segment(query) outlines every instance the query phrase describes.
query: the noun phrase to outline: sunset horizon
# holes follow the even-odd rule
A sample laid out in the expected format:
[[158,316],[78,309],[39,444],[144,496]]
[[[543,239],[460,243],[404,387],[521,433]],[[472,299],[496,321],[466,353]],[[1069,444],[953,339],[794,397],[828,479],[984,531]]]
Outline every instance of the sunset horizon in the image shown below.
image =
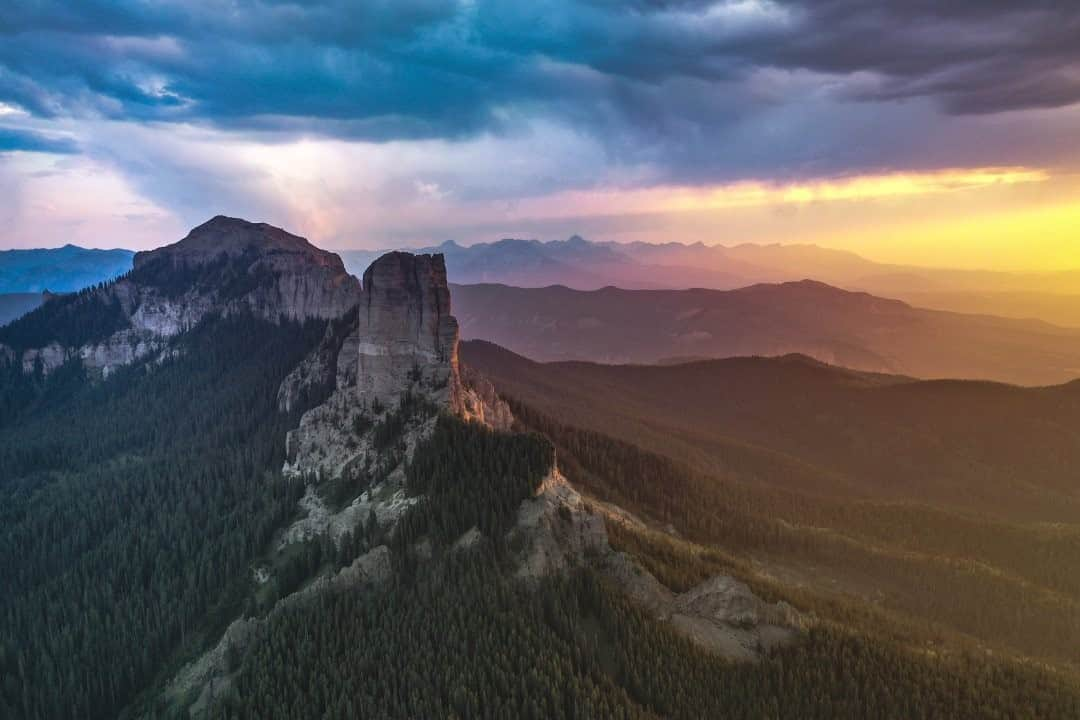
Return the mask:
[[395,7],[367,6],[344,24],[325,23],[329,7],[246,2],[243,16],[178,2],[118,4],[106,12],[41,5],[19,7],[0,29],[0,182],[3,249],[78,245],[147,249],[179,238],[204,219],[220,213],[271,222],[333,250],[431,246],[450,238],[464,245],[512,237],[552,240],[578,234],[601,242],[814,243],[892,264],[1012,271],[1050,271],[1080,268],[1080,57],[1064,42],[1078,20],[1047,7],[868,5],[838,0],[820,4],[750,0],[657,4],[623,14],[610,6],[557,3],[540,14],[509,3],[420,0]]

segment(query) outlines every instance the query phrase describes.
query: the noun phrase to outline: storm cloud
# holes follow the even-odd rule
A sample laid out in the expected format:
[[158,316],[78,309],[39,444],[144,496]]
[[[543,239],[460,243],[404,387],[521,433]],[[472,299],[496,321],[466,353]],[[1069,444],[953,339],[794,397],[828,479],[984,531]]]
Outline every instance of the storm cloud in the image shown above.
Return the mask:
[[51,136],[31,130],[19,128],[0,127],[0,153],[16,151],[31,152],[39,152],[55,154],[69,154],[78,152],[78,145],[69,138]]
[[522,3],[503,0],[416,0],[300,3],[259,0],[231,2],[15,2],[0,14],[0,100],[42,117],[87,115],[190,122],[285,133],[308,132],[370,140],[461,137],[502,127],[520,113],[547,113],[590,127],[621,126],[647,133],[678,133],[688,125],[709,128],[777,100],[760,87],[769,71],[818,75],[815,85],[841,97],[867,102],[928,97],[949,113],[984,113],[1072,104],[1080,99],[1080,12],[1073,3],[969,0],[942,3],[925,0],[820,0],[800,2],[607,1]]
[[[780,183],[843,175],[980,166],[1074,167],[1079,163],[1080,9],[1075,3],[991,0],[545,0],[312,0],[11,0],[0,11],[0,130],[0,151],[85,155],[85,166],[119,174],[127,188],[186,221],[197,222],[218,199],[217,211],[268,214],[284,203],[305,205],[308,218],[356,192],[397,208],[421,201],[437,212],[464,201],[515,204],[520,199],[576,190],[704,185],[752,180]],[[351,158],[350,174],[330,187],[313,166],[304,166],[301,180],[280,181],[290,169],[268,154],[303,141],[343,145],[309,153],[308,164]]]

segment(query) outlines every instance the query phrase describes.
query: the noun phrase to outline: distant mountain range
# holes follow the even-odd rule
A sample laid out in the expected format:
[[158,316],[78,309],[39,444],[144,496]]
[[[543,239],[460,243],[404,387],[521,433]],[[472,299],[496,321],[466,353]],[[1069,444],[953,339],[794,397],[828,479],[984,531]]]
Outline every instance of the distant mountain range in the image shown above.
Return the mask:
[[0,293],[37,293],[47,290],[54,292],[70,292],[114,278],[130,270],[135,252],[126,249],[103,250],[83,248],[69,244],[59,248],[0,251]]
[[730,358],[662,366],[617,366],[581,362],[537,363],[489,342],[462,342],[461,361],[492,381],[501,393],[577,427],[604,433],[711,471],[723,466],[739,467],[739,474],[789,489],[838,496],[927,502],[1019,520],[1075,518],[1080,509],[1080,493],[1060,472],[1080,457],[1080,382],[1036,389],[968,381],[923,381],[892,375],[851,371],[796,354],[772,358]]
[[830,363],[867,371],[896,373],[925,378],[976,378],[1032,385],[1060,383],[1080,376],[1080,332],[1038,322],[919,309],[900,301],[842,290],[814,281],[752,286],[736,290],[623,290],[612,287],[588,292],[561,287],[517,288],[494,284],[453,286],[454,308],[464,338],[486,339],[538,361],[583,360],[610,363],[662,364],[681,360],[739,356],[801,353]]
[[0,327],[38,307],[43,302],[43,295],[39,293],[2,293],[0,297]]
[[[808,245],[741,245],[737,246],[594,242],[575,236],[567,240],[546,242],[514,239],[465,246],[449,241],[422,251],[444,253],[450,281],[459,284],[496,283],[521,287],[564,286],[585,291],[611,286],[629,289],[734,289],[760,283],[775,283],[811,279],[839,287],[903,300],[917,306],[968,313],[1039,319],[1066,327],[1080,327],[1080,272],[1038,273],[1013,273],[926,268],[876,263],[849,252]],[[115,277],[131,268],[133,253],[127,250],[89,250],[69,245],[58,249],[0,251],[0,293],[67,292]],[[349,272],[357,276],[384,251],[351,250],[340,253]]]
[[[690,288],[733,289],[750,285],[812,279],[846,289],[902,299],[922,307],[1023,318],[1037,318],[1064,326],[1080,326],[1080,270],[1052,273],[1016,273],[928,268],[877,263],[849,252],[802,244],[742,245],[732,246],[674,243],[630,243],[590,242],[576,235],[565,241],[507,240],[463,246],[451,241],[421,251],[444,253],[451,282],[462,284],[495,283],[524,287],[560,285],[583,291],[612,286],[628,289],[683,289]],[[350,272],[359,272],[383,251],[346,251],[341,254]]]

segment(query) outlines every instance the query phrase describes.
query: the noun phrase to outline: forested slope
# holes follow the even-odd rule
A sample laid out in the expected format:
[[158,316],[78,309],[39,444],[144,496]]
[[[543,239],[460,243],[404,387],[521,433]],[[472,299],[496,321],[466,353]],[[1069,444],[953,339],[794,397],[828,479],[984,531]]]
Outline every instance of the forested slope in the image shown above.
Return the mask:
[[210,320],[175,345],[175,355],[161,362],[140,362],[100,382],[88,381],[76,360],[47,378],[6,368],[0,380],[0,569],[6,584],[0,596],[0,718],[113,718],[181,654],[202,648],[204,633],[233,615],[247,590],[250,563],[285,519],[294,514],[301,487],[284,482],[279,473],[283,460],[285,432],[296,420],[276,412],[274,398],[282,378],[322,333],[321,326],[275,325],[245,316]]
[[[924,718],[1067,717],[1080,711],[1080,693],[1068,680],[1016,664],[960,653],[935,659],[889,638],[830,621],[815,626],[795,644],[774,652],[759,664],[734,663],[709,653],[635,606],[617,587],[590,568],[528,582],[511,578],[513,548],[499,542],[517,503],[527,495],[550,458],[546,443],[527,436],[501,435],[445,418],[409,469],[411,487],[429,492],[427,501],[404,518],[393,550],[403,570],[388,585],[336,591],[271,616],[258,639],[237,662],[234,690],[212,709],[211,717],[286,720],[315,717],[596,718]],[[628,546],[675,585],[681,572],[710,573],[722,568],[707,560],[660,565],[631,541]],[[467,551],[448,542],[475,522],[486,529],[486,540]],[[434,538],[428,559],[417,556],[417,539]],[[478,511],[468,499],[490,498]]]
[[[465,345],[463,359],[486,373],[511,399],[518,419],[554,440],[567,478],[590,493],[676,530],[679,536],[641,547],[686,559],[709,547],[761,571],[844,623],[896,625],[895,635],[955,646],[987,646],[1004,653],[1046,661],[1074,673],[1080,666],[1080,516],[1075,509],[1075,481],[1064,460],[1073,450],[1075,387],[1029,390],[981,384],[919,383],[900,378],[860,375],[799,359],[727,361],[661,368],[531,363],[489,346]],[[892,422],[897,433],[882,432]]]

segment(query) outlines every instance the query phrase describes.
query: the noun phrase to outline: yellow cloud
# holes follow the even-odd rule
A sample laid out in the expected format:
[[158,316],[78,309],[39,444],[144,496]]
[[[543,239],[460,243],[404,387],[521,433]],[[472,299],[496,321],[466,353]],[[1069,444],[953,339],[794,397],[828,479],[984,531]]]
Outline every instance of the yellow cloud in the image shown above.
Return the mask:
[[927,172],[868,175],[785,184],[749,182],[717,186],[708,189],[682,188],[656,189],[648,192],[668,193],[666,199],[660,199],[659,206],[652,209],[666,211],[692,211],[758,205],[860,200],[911,196],[983,188],[988,186],[1043,182],[1050,176],[1042,170],[1019,167],[958,169]]

